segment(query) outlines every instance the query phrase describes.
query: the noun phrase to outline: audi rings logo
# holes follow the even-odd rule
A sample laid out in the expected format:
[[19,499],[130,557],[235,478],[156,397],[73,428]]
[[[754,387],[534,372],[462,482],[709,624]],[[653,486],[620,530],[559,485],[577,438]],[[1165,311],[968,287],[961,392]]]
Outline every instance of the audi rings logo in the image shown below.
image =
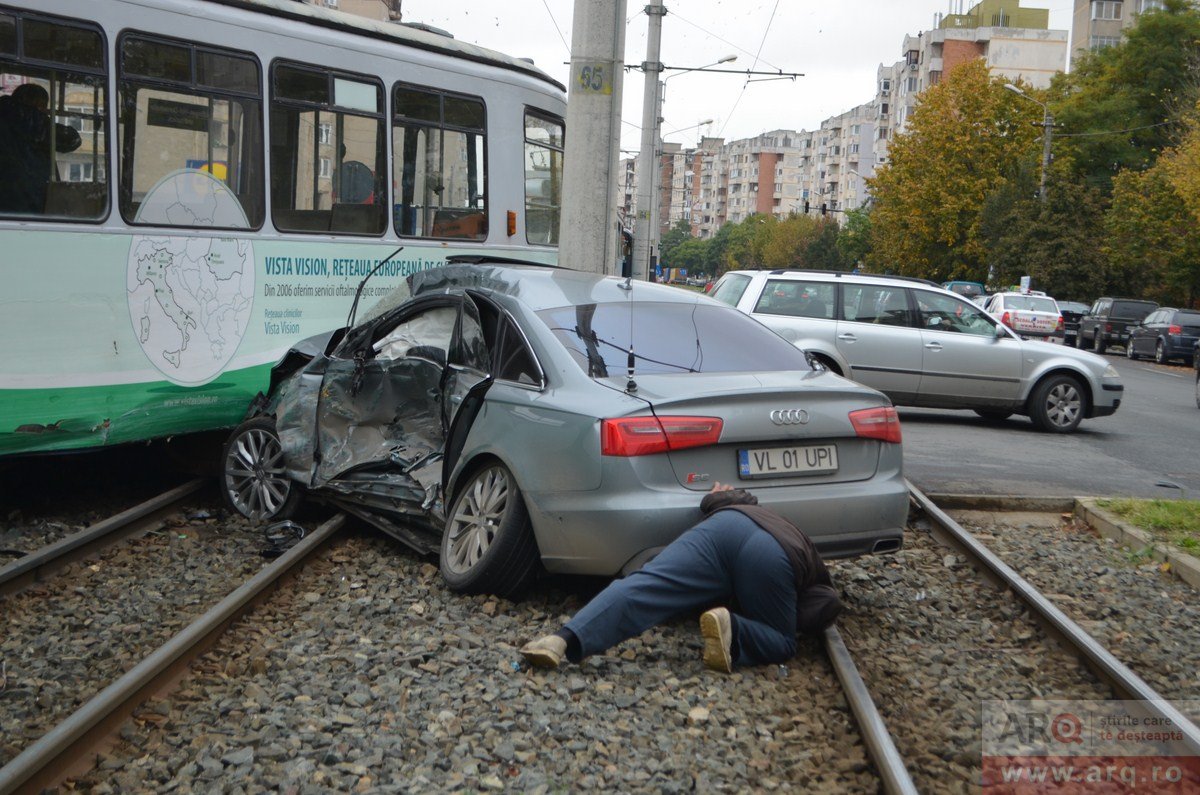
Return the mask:
[[807,411],[802,409],[784,409],[771,411],[769,415],[771,421],[777,425],[803,425],[808,423],[809,419],[809,415]]

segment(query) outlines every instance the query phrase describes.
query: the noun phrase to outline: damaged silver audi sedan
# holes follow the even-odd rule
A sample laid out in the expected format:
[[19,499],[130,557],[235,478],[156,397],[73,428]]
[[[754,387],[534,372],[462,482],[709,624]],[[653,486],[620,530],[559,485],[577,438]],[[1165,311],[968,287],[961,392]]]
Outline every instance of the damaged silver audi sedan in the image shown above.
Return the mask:
[[699,501],[716,481],[752,488],[762,504],[786,515],[812,536],[823,553],[835,557],[899,549],[908,509],[897,414],[884,395],[811,365],[804,354],[755,320],[703,295],[671,287],[533,264],[465,257],[409,277],[360,323],[298,344],[273,370],[271,388],[225,444],[222,493],[231,507],[249,518],[265,521],[285,518],[306,494],[334,504],[425,553],[439,552],[442,575],[455,591],[512,594],[528,583],[541,565],[553,572],[612,575],[638,567],[700,518]]

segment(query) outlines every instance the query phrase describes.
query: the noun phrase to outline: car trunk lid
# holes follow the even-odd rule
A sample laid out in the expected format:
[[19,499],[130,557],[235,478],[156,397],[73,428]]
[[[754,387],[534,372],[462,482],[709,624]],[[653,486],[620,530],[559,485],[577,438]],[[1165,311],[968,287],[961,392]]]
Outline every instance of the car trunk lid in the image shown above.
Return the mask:
[[[683,374],[635,376],[638,396],[648,401],[657,417],[697,416],[718,417],[723,423],[718,444],[666,452],[678,483],[689,488],[706,491],[716,481],[757,488],[786,485],[836,483],[869,479],[877,471],[881,441],[857,437],[849,412],[874,406],[890,406],[886,398],[829,372],[787,372]],[[613,387],[625,388],[625,379],[610,378]]]

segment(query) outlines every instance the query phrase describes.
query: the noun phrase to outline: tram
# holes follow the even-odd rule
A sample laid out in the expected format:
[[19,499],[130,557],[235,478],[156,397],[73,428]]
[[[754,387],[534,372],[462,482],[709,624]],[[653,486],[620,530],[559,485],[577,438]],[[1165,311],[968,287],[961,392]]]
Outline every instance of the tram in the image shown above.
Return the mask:
[[342,325],[362,279],[386,259],[362,293],[361,310],[412,273],[459,254],[490,254],[556,263],[564,138],[565,88],[528,62],[468,44],[434,30],[374,21],[287,0],[0,0],[0,456],[95,447],[234,426],[268,380],[269,368],[297,340]]

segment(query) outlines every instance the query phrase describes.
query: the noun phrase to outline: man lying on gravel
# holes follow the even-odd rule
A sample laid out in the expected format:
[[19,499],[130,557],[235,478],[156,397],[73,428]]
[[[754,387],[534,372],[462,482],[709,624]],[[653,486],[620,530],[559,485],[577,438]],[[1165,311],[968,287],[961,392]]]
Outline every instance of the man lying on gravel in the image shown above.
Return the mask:
[[674,541],[642,569],[610,584],[557,632],[527,643],[520,652],[531,665],[556,669],[564,658],[576,664],[681,613],[736,601],[737,614],[722,606],[709,609],[700,616],[700,628],[704,641],[703,661],[709,668],[728,673],[735,667],[784,662],[796,654],[796,633],[817,634],[833,623],[842,607],[828,571],[811,540],[794,525],[776,513],[757,505],[757,498],[746,491],[716,484],[700,503],[705,518]]

